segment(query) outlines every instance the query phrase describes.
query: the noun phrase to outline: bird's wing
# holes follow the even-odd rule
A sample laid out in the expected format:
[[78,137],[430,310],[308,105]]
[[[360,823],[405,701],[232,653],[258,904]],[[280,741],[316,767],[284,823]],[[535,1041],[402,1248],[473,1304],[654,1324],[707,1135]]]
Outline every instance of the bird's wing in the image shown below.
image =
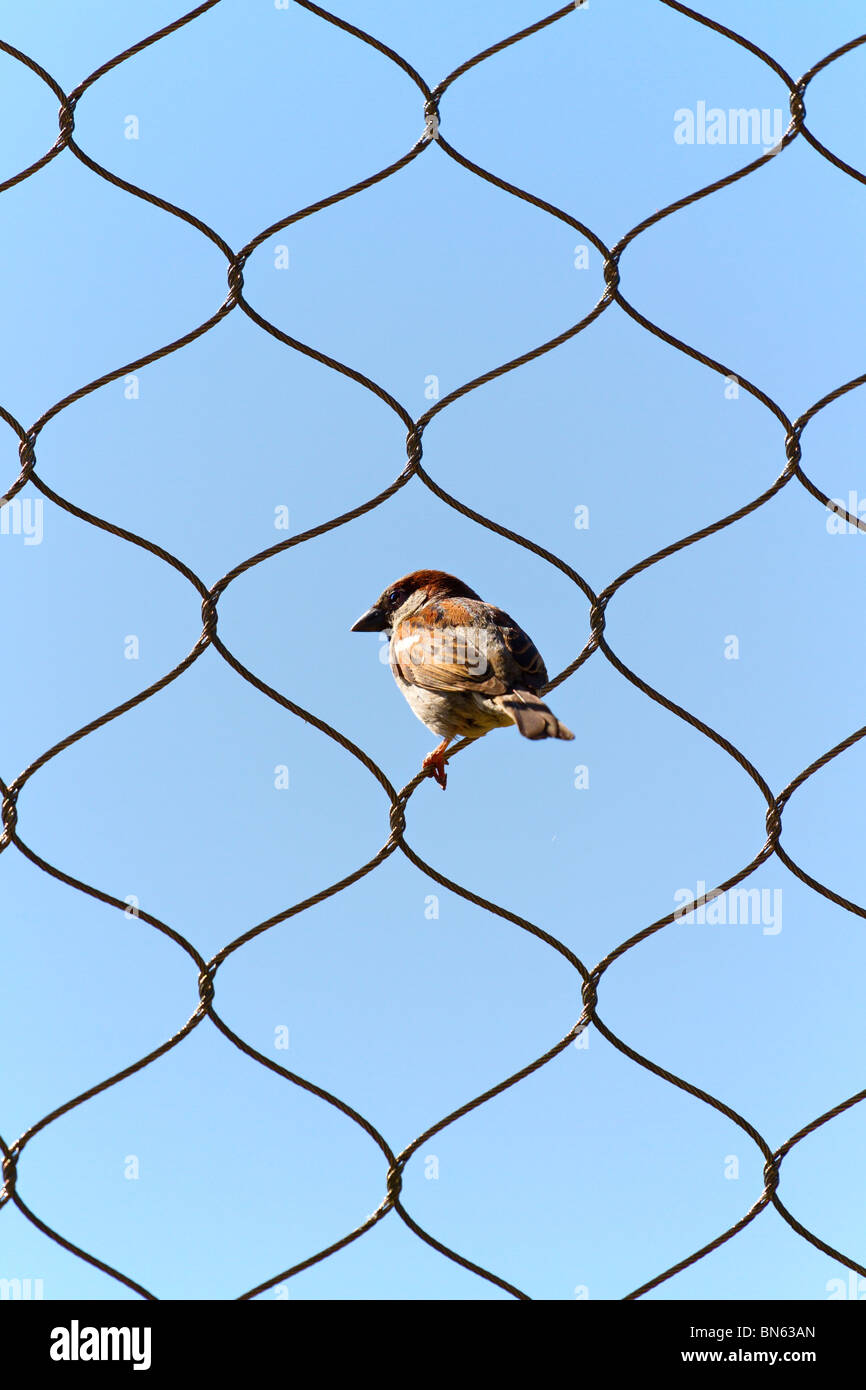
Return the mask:
[[547,684],[548,676],[545,664],[533,641],[528,636],[508,614],[499,609],[493,609],[492,615],[508,655],[508,668],[511,686],[527,690],[534,693]]
[[503,694],[517,687],[532,690],[546,681],[546,672],[540,656],[529,638],[507,615],[477,600],[443,599],[434,601],[398,624],[392,636],[391,661],[404,681],[427,689],[444,692],[469,691],[487,695]]

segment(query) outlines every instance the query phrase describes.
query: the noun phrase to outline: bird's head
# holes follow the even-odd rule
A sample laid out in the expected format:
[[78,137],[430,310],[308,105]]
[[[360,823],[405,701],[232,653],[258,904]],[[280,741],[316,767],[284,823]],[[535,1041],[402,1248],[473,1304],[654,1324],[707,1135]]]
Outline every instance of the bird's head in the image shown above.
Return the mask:
[[437,570],[423,569],[408,574],[387,587],[372,606],[352,625],[351,631],[390,631],[397,617],[406,617],[429,602],[441,598],[467,598],[478,599],[479,595],[454,576]]

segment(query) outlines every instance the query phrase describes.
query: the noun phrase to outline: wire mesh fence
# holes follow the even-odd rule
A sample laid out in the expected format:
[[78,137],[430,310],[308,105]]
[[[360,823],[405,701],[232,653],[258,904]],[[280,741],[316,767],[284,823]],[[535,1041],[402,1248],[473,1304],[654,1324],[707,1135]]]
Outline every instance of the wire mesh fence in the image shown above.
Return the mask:
[[[45,1236],[147,1300],[158,1295],[53,1229],[26,1203],[17,1183],[28,1143],[57,1119],[155,1062],[207,1021],[251,1060],[334,1107],[368,1134],[384,1156],[382,1200],[369,1217],[342,1238],[237,1295],[250,1300],[356,1241],[391,1212],[432,1249],[520,1300],[530,1295],[491,1270],[481,1267],[419,1226],[401,1200],[402,1174],[410,1158],[436,1134],[549,1063],[587,1028],[595,1029],[626,1058],[728,1118],[756,1145],[764,1161],[764,1188],[735,1224],[624,1296],[636,1300],[733,1238],[770,1206],[809,1244],[866,1277],[866,1267],[804,1226],[779,1196],[782,1161],[801,1140],[866,1098],[866,1089],[851,1095],[775,1146],[744,1116],[715,1096],[643,1056],[610,1029],[599,1012],[602,981],[612,966],[639,943],[675,922],[674,910],[628,937],[591,967],[560,940],[532,922],[443,875],[418,855],[405,838],[407,804],[427,774],[421,772],[399,791],[366,752],[316,714],[292,701],[243,664],[219,636],[218,604],[223,592],[241,575],[287,549],[305,544],[376,509],[411,482],[426,488],[450,508],[554,566],[578,587],[590,604],[590,629],[583,648],[546,688],[560,685],[597,653],[637,690],[716,744],[748,774],[766,802],[766,839],[748,864],[690,904],[695,909],[742,883],[774,855],[808,887],[848,912],[866,918],[866,909],[819,881],[794,861],[782,844],[782,814],[789,800],[812,775],[866,736],[864,725],[813,762],[777,793],[744,753],[721,734],[655,689],[624,663],[605,638],[606,610],[617,593],[637,575],[768,505],[791,483],[801,486],[821,505],[841,511],[804,472],[800,438],[809,421],[836,400],[866,382],[866,374],[845,382],[792,419],[760,386],[654,323],[629,302],[621,288],[620,263],[625,250],[650,227],[738,180],[750,177],[800,139],[847,177],[866,184],[866,176],[823,145],[806,126],[805,94],[813,76],[866,41],[864,34],[830,53],[797,79],[750,39],[674,0],[657,2],[748,51],[773,71],[789,90],[790,122],[778,142],[746,166],[664,207],[631,229],[611,248],[574,215],[483,168],[447,141],[440,104],[451,86],[472,68],[551,25],[569,24],[579,3],[569,4],[471,57],[432,88],[403,56],[353,24],[307,0],[292,2],[378,52],[400,69],[419,91],[423,132],[409,150],[391,165],[268,226],[237,251],[195,214],[121,178],[92,159],[75,140],[76,105],[99,79],[149,46],[165,42],[221,2],[208,1],[106,62],[68,94],[34,58],[1,41],[0,49],[46,83],[60,104],[58,139],[42,157],[0,185],[0,194],[37,174],[56,157],[75,158],[102,180],[186,223],[216,246],[226,259],[228,294],[212,316],[173,341],[82,386],[51,406],[28,428],[0,403],[0,415],[19,440],[21,472],[0,500],[7,506],[28,482],[71,516],[148,552],[182,575],[200,596],[203,631],[186,657],[147,688],[48,748],[8,784],[1,780],[3,828],[0,851],[14,850],[61,883],[125,913],[129,904],[47,863],[23,837],[16,806],[22,788],[58,754],[147,700],[183,676],[208,647],[213,647],[234,671],[266,698],[325,734],[374,775],[390,804],[390,835],[377,854],[346,877],[246,930],[206,961],[194,944],[168,923],[140,909],[138,921],[180,945],[195,966],[199,999],[185,1026],[148,1054],[46,1114],[15,1140],[3,1140],[3,1205],[11,1203]],[[229,1027],[215,1007],[215,979],[222,964],[251,940],[357,883],[397,852],[453,894],[515,925],[558,954],[580,978],[584,1010],[569,1031],[544,1054],[433,1124],[398,1153],[372,1123],[344,1100],[261,1053]],[[442,488],[422,464],[424,430],[433,418],[463,396],[561,346],[609,311],[625,313],[646,332],[725,378],[731,377],[778,421],[779,473],[772,486],[723,517],[632,565],[598,593],[563,558],[481,514]],[[184,348],[238,310],[278,342],[359,384],[391,409],[406,428],[406,466],[389,486],[362,504],[252,555],[209,587],[179,556],[76,505],[49,487],[36,471],[39,434],[59,413],[104,386]],[[573,229],[597,250],[604,262],[604,292],[589,313],[563,332],[451,391],[417,418],[375,380],[294,338],[263,316],[244,296],[244,266],[257,247],[294,224],[383,182],[425,154],[434,143],[462,169]],[[866,521],[841,509],[850,526],[866,530]]]

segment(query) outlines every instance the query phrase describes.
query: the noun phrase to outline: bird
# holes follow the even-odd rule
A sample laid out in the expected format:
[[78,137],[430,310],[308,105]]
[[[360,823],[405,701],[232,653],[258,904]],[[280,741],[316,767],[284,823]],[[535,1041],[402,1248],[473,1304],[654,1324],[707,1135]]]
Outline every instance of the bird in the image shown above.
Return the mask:
[[570,740],[575,737],[539,697],[548,680],[545,664],[531,639],[505,611],[488,603],[456,576],[437,570],[420,568],[391,583],[351,627],[352,632],[385,632],[390,636],[389,659],[395,681],[417,717],[443,741],[423,759],[422,768],[446,789],[445,753],[450,743],[457,737],[479,738],[494,728],[516,724],[521,735],[532,740],[551,738]]

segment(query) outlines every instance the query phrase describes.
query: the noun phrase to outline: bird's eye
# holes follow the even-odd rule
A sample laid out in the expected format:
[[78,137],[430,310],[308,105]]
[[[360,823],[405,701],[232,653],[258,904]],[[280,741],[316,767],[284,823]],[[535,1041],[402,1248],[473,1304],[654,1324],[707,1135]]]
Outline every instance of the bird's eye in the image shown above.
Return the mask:
[[394,604],[398,597],[398,590],[391,590],[388,595],[388,600],[390,604]]

